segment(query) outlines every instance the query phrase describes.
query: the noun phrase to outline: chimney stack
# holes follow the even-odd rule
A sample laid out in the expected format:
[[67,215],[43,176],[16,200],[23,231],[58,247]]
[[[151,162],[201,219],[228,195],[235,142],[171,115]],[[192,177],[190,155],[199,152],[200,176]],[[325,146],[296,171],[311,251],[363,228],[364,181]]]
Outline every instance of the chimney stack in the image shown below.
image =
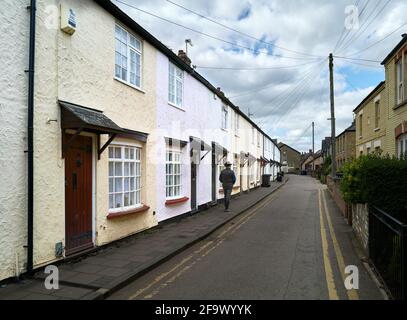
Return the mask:
[[217,87],[217,91],[218,91],[220,95],[224,96],[224,93],[221,89],[221,87]]
[[185,50],[179,50],[178,53],[178,57],[182,60],[187,64],[190,66],[191,66],[191,60],[184,51]]

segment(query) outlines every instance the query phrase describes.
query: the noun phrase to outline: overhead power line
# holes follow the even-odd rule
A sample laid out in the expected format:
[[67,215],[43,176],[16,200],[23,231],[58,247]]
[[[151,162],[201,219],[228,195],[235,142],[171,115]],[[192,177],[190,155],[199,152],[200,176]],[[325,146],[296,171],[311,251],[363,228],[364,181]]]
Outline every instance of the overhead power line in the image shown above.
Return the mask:
[[[353,38],[353,42],[355,42],[366,30],[375,20],[384,10],[385,8],[392,0],[388,0],[381,8],[369,23],[367,24],[363,30],[361,28],[361,31],[354,37]],[[352,43],[352,39],[350,39],[350,41],[341,49],[338,51],[343,51],[347,49]]]
[[[191,31],[196,33],[218,41],[226,43],[232,46],[241,48],[253,52],[257,54],[264,52],[258,49],[254,49],[250,47],[245,46],[217,37],[197,30],[183,25],[152,13],[144,10],[132,5],[122,1],[116,0],[117,2],[134,9],[161,20]],[[269,55],[278,58],[286,59],[303,60],[314,60],[317,58],[295,57],[291,57],[271,54]]]
[[[342,31],[336,43],[332,52],[336,52],[336,49],[341,45],[344,40],[348,35],[350,33],[351,29],[347,29],[344,23],[342,30]],[[357,0],[357,3],[356,1],[355,5],[357,8],[360,1],[361,0]],[[358,18],[358,20],[361,16],[361,13],[359,13]],[[343,39],[343,36],[346,30],[347,32]]]
[[321,57],[323,56],[301,52],[283,47],[275,45],[274,43],[271,43],[255,37],[246,33],[242,32],[238,30],[228,26],[217,21],[204,15],[192,10],[170,0],[165,0],[168,2],[176,6],[196,15],[211,22],[231,31],[235,32],[246,37],[251,38],[251,39],[262,43],[279,49],[302,55],[314,57]]
[[223,70],[244,70],[242,71],[250,70],[267,70],[284,69],[297,68],[316,63],[314,62],[309,62],[307,63],[295,65],[285,66],[263,67],[225,67],[205,66],[194,66],[198,69],[204,69]]
[[378,60],[363,59],[357,58],[353,58],[341,56],[338,56],[334,55],[333,57],[340,59],[351,60],[359,61],[374,62],[379,63],[382,61]]
[[[379,5],[382,0],[378,0],[378,2],[377,3],[373,5],[373,9],[362,24],[359,24],[359,26],[357,30],[356,30],[354,34],[351,34],[351,32],[353,29],[354,28],[349,29],[349,31],[346,36],[350,35],[350,38],[348,39],[344,38],[341,43],[334,52],[335,53],[340,51],[342,46],[346,43],[347,43],[355,37],[356,35],[367,22],[373,13],[375,12]],[[363,9],[367,9],[366,8],[370,1],[367,1]],[[361,14],[359,14],[358,19],[361,20]]]
[[389,37],[402,28],[407,25],[407,22],[405,23],[389,33],[385,36],[376,42],[356,52],[350,54],[347,56],[353,56],[365,51],[376,45],[380,43]]
[[[236,95],[229,97],[231,98],[235,98],[251,94],[256,92],[261,91],[272,86],[275,86],[283,83],[289,79],[291,75],[287,73],[287,77],[286,77],[277,83],[273,83],[260,87],[252,89]],[[313,67],[309,67],[305,72],[307,72],[311,71]],[[312,63],[313,65],[321,62],[322,60],[317,61],[319,62],[314,62]],[[277,98],[277,97],[283,93],[285,92],[283,91],[274,98],[273,99]],[[299,81],[300,81],[303,79],[301,78]],[[304,78],[306,76],[305,74]]]

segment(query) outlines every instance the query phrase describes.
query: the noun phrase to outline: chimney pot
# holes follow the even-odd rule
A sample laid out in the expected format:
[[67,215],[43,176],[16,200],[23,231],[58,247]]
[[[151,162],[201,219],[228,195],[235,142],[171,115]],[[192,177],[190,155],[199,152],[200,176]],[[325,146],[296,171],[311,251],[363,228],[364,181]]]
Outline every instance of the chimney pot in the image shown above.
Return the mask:
[[190,66],[191,66],[191,60],[186,54],[183,50],[179,50],[178,53],[178,57],[182,60],[187,64]]

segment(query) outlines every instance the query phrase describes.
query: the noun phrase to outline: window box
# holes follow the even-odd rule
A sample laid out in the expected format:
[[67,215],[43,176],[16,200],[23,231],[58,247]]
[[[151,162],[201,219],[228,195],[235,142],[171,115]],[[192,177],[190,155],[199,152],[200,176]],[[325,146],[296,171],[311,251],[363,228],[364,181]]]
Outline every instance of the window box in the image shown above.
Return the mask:
[[166,200],[165,205],[167,206],[174,205],[178,204],[183,203],[189,200],[189,198],[187,197],[179,197],[181,198],[171,199]]
[[133,214],[145,212],[149,210],[150,208],[150,207],[146,205],[145,205],[140,206],[140,207],[123,211],[116,212],[112,212],[107,215],[107,219],[109,220],[125,216],[128,216]]

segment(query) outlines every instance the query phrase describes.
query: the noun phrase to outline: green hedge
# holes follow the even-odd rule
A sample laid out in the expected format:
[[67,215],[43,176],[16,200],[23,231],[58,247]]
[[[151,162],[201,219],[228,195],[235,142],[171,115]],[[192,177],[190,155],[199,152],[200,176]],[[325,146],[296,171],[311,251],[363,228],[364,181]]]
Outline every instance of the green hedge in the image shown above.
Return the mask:
[[362,156],[350,162],[344,164],[343,169],[343,178],[341,182],[341,191],[346,202],[353,203],[367,203],[375,206],[381,209],[399,219],[405,221],[407,217],[407,160],[394,157],[381,157],[377,155],[370,155],[366,156]]

